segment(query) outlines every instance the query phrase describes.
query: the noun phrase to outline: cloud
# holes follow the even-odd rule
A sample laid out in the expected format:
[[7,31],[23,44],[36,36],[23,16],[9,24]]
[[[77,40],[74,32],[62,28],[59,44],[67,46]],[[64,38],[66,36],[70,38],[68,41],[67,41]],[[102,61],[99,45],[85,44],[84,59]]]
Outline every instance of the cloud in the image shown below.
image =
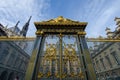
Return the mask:
[[[114,0],[108,0],[110,1],[104,0],[88,0],[84,1],[80,0],[76,0],[77,3],[74,2],[75,1],[71,2],[68,3],[70,4],[62,5],[64,2],[64,0],[62,0],[59,6],[55,5],[58,4],[57,1],[45,0],[10,0],[12,1],[6,0],[0,0],[0,22],[4,24],[5,25],[9,24],[9,27],[11,27],[15,25],[18,20],[20,20],[21,21],[19,25],[20,28],[22,28],[22,27],[31,15],[32,15],[32,19],[30,25],[29,31],[28,32],[28,36],[34,35],[34,34],[36,30],[33,23],[35,21],[41,21],[46,19],[46,20],[51,17],[58,17],[55,15],[61,14],[65,17],[67,18],[69,17],[69,18],[77,20],[82,21],[88,22],[88,26],[87,26],[86,30],[88,34],[88,36],[94,37],[99,35],[102,34],[102,35],[105,34],[104,28],[105,30],[105,26],[106,27],[110,25],[108,24],[113,25],[114,20],[114,16],[115,17],[120,15],[116,13],[120,13],[120,8],[119,6],[120,0],[112,1]],[[49,12],[49,11],[53,13],[51,15]],[[73,5],[73,2],[75,3]],[[59,12],[57,11],[60,10]],[[68,17],[66,17],[67,15]],[[51,3],[52,2],[54,3]],[[78,4],[79,3],[81,4]],[[104,30],[104,33],[103,32]]]
[[[119,15],[119,12],[120,12],[120,7],[119,7],[120,0],[116,0],[117,1],[109,0],[109,1],[108,0],[85,0],[83,1],[83,0],[77,0],[74,2],[74,1],[73,2],[71,1],[71,2],[69,2],[69,5],[67,4],[65,6],[64,5],[59,5],[59,7],[56,6],[56,5],[55,5],[50,8],[54,7],[53,10],[51,9],[51,12],[54,12],[54,15],[63,14],[63,16],[67,18],[78,20],[82,22],[84,21],[84,22],[88,22],[88,26],[86,27],[86,31],[87,31],[87,36],[89,36],[89,37],[96,37],[100,35],[102,35],[105,36],[106,35],[105,28],[108,27],[108,26],[113,25],[114,20],[116,13],[118,13],[117,15]],[[58,12],[54,10],[61,10]],[[63,0],[62,1],[65,2]],[[56,6],[56,7],[54,7],[54,6]],[[55,18],[56,16],[54,16]],[[75,3],[75,2],[77,2]],[[78,3],[80,3],[78,4]],[[70,6],[72,6],[70,7]],[[64,11],[62,12],[62,11]],[[62,3],[61,3],[62,4]],[[55,9],[54,9],[55,8]],[[52,15],[52,14],[51,14]]]
[[[96,13],[92,13],[94,17],[94,15],[96,15],[93,19],[92,17],[90,22],[90,18],[88,21],[89,23],[88,27],[90,27],[86,29],[88,30],[86,30],[88,34],[87,36],[94,37],[96,37],[100,35],[105,36],[106,35],[105,28],[108,27],[108,24],[114,25],[112,23],[114,22],[115,14],[116,13],[119,11],[119,3],[118,5],[119,2],[118,1],[114,2],[111,1],[108,6],[108,4],[105,5],[105,2],[102,3],[106,6],[104,6],[100,8],[95,7],[97,11],[93,11]],[[114,28],[115,30],[115,27]]]
[[[106,29],[104,28],[108,26],[104,26],[109,20],[109,19],[113,13],[114,13],[112,8],[111,8],[107,10],[103,12],[103,13],[94,24],[92,27],[92,33],[90,33],[94,36],[97,36],[101,34],[99,33],[104,33],[102,31]],[[95,31],[93,31],[94,28]]]
[[27,21],[30,15],[31,16],[32,16],[31,22],[29,27],[28,36],[34,36],[35,30],[36,30],[33,23],[35,21],[43,20],[44,19],[48,16],[50,16],[44,12],[47,12],[47,8],[49,7],[49,0],[10,0],[12,1],[8,0],[0,0],[1,4],[0,2],[0,24],[1,22],[4,26],[5,25],[9,24],[9,27],[13,27],[19,19],[20,21],[19,27],[22,28],[23,26]]

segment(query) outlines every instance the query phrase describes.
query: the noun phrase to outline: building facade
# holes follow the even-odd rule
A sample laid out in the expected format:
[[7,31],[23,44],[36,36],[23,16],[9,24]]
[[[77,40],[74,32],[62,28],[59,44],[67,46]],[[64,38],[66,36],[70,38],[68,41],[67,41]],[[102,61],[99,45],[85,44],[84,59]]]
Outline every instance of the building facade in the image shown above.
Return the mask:
[[[26,43],[28,42],[16,41],[18,42],[14,41],[0,41],[0,80],[14,80],[15,78],[19,78],[19,80],[24,80],[24,78],[26,70],[29,60],[30,56],[25,50],[29,44]],[[29,24],[31,17],[30,18],[27,23],[26,23],[21,31],[20,30],[17,26],[18,26],[19,20],[17,23],[15,26],[16,27],[8,28],[4,27],[1,23],[0,26],[0,36],[8,36],[6,37],[15,36],[22,36],[26,37],[27,32]]]
[[3,41],[0,41],[0,80],[14,80],[15,77],[19,77],[20,80],[23,80],[24,78],[25,73],[26,71],[27,65],[29,61],[29,58],[30,56],[16,44],[16,43],[8,41],[7,42]]
[[[94,47],[90,47],[90,50],[94,66],[94,67],[96,71],[97,77],[99,80],[110,80],[108,79],[116,80],[120,80],[120,42],[95,42],[94,45]],[[106,28],[107,36],[109,38],[120,38],[120,23],[119,25],[120,21],[120,18],[115,18],[115,20],[117,24],[117,29],[116,27],[115,31],[111,32],[110,28]]]

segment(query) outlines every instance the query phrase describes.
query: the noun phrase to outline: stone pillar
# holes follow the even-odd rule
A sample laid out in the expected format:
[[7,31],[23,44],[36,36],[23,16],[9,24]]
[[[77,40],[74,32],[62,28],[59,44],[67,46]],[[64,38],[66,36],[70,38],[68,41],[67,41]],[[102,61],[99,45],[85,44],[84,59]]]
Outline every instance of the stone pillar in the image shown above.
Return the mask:
[[92,62],[91,58],[88,47],[86,42],[85,37],[84,35],[80,35],[78,36],[79,38],[81,49],[82,55],[83,53],[82,57],[84,65],[85,72],[86,76],[86,80],[96,80],[96,76],[94,68]]
[[36,80],[37,76],[37,70],[39,70],[38,67],[39,69],[38,65],[39,59],[40,55],[39,57],[40,53],[40,50],[42,46],[43,39],[43,35],[38,35],[40,36],[37,36],[34,46],[31,57],[29,63],[29,65],[26,72],[25,80]]

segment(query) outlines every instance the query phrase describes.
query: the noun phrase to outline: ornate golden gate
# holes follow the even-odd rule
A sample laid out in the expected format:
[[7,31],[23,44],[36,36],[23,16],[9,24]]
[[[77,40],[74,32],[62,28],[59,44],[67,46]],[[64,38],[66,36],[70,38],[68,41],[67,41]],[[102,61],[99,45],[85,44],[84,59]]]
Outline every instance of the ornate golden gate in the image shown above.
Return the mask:
[[55,19],[52,19],[48,21],[39,22],[35,22],[35,25],[37,29],[36,35],[37,35],[34,47],[32,54],[26,74],[25,79],[26,80],[96,80],[96,76],[94,70],[91,60],[90,56],[86,42],[85,38],[85,34],[86,34],[84,30],[87,24],[88,23],[84,22],[73,21],[69,19],[64,18],[61,16]]

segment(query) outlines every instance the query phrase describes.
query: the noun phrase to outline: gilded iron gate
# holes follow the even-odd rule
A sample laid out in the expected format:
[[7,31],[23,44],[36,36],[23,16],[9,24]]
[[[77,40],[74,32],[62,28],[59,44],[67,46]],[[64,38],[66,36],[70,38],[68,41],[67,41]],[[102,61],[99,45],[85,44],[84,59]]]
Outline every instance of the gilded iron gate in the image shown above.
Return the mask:
[[61,16],[55,19],[52,19],[48,21],[39,22],[35,22],[35,25],[37,29],[36,35],[37,35],[34,47],[31,58],[29,64],[26,74],[25,80],[96,80],[96,78],[93,66],[91,60],[89,52],[87,46],[85,38],[85,34],[86,34],[84,30],[87,24],[88,23],[84,22],[73,21],[69,19],[64,18]]
[[[73,79],[80,80],[84,78],[85,76],[84,77],[83,73],[80,60],[80,54],[81,54],[78,50],[78,45],[76,44],[77,42],[77,36],[73,35],[66,35],[62,36],[62,41],[60,40],[60,36],[54,35],[46,35],[44,45],[42,50],[43,50],[40,56],[40,64],[38,74],[38,80],[41,79],[43,80],[46,79],[59,80],[60,78],[60,77],[64,80],[68,80]],[[62,45],[59,44],[63,43],[62,44]],[[61,73],[61,77],[60,75]]]

